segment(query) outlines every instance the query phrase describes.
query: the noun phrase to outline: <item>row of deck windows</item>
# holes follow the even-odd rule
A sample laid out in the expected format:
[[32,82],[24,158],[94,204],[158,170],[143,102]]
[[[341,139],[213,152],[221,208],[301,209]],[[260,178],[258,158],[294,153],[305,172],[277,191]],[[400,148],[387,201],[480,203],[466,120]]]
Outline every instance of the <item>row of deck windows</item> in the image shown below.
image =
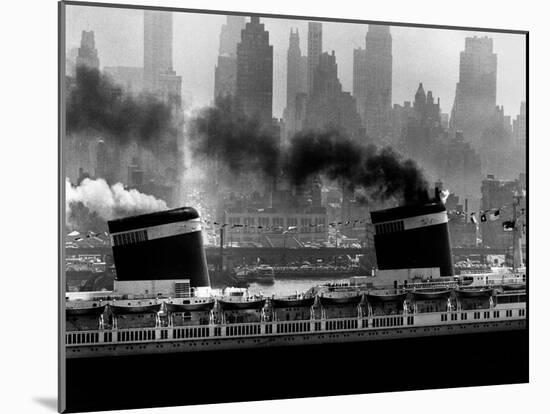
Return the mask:
[[65,338],[66,344],[70,344],[99,343],[99,332],[89,332],[87,333],[71,333],[67,334]]
[[201,327],[199,328],[178,328],[174,329],[173,333],[173,337],[176,339],[188,338],[207,337],[209,336],[209,331],[207,327]]
[[302,322],[300,323],[288,323],[278,324],[277,327],[277,333],[284,333],[305,332],[309,332],[310,330],[310,323],[308,322]]
[[404,323],[404,318],[402,317],[385,317],[387,318],[374,319],[373,322],[373,327],[383,327],[402,326]]
[[117,332],[117,341],[121,342],[132,341],[136,341],[151,340],[155,339],[155,335],[154,330],[148,330],[146,331],[121,331]]
[[246,325],[244,326],[228,326],[226,331],[228,336],[239,335],[253,335],[260,334],[260,326],[258,325]]

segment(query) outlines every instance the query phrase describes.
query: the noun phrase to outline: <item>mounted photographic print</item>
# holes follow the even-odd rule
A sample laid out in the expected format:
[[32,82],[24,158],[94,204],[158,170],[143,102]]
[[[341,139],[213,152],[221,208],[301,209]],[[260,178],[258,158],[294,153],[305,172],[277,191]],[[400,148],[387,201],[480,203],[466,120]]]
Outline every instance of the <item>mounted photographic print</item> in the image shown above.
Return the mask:
[[527,32],[323,18],[69,2],[60,2],[60,379],[60,411],[75,412],[518,383],[528,382],[527,263],[528,197],[527,162]]

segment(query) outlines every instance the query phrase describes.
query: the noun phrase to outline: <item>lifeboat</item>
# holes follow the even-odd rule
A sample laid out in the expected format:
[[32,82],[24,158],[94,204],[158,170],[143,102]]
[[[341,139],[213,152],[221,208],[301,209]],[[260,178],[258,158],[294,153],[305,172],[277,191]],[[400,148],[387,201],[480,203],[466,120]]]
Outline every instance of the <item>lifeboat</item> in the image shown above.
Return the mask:
[[133,314],[156,313],[160,310],[162,304],[152,300],[150,301],[142,301],[126,302],[122,300],[114,302],[110,306],[111,311],[116,315]]
[[416,300],[423,300],[444,299],[448,299],[451,294],[452,290],[448,289],[449,290],[419,290],[411,291],[412,296]]
[[471,298],[488,297],[492,295],[493,293],[493,288],[460,288],[462,289],[457,289],[455,290],[455,294],[460,298]]
[[278,308],[301,307],[312,307],[315,301],[315,297],[311,297],[309,298],[282,298],[274,299],[276,298],[271,299],[271,303],[273,307]]
[[102,305],[94,302],[93,304],[88,303],[82,304],[75,303],[71,304],[67,303],[66,310],[66,316],[99,316],[104,312],[106,305]]
[[405,300],[407,296],[407,292],[397,292],[399,293],[391,292],[384,292],[386,293],[381,292],[377,293],[371,292],[366,295],[368,302],[386,302],[397,301],[401,302]]
[[213,309],[215,301],[210,299],[203,302],[197,302],[199,301],[192,302],[188,300],[184,300],[180,302],[175,301],[165,302],[166,310],[170,313],[184,312],[201,311],[209,311]]
[[252,300],[239,300],[237,301],[223,300],[219,299],[218,302],[222,310],[237,310],[256,309],[260,309],[264,307],[266,300],[264,299]]
[[510,291],[525,290],[526,288],[526,284],[524,283],[508,283],[510,284],[506,284],[502,285],[502,289],[505,291]]
[[363,295],[361,293],[360,295],[350,296],[320,296],[319,298],[323,306],[332,305],[355,305],[360,303],[362,299]]

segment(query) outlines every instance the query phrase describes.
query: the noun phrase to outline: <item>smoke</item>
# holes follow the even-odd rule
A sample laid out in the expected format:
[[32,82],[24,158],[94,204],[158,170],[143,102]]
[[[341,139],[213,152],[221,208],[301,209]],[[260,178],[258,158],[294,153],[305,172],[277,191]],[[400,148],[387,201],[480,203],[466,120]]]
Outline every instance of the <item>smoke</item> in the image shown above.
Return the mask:
[[274,134],[261,126],[260,122],[245,115],[238,104],[231,96],[217,98],[214,106],[205,108],[191,121],[190,148],[196,156],[220,162],[226,165],[232,173],[237,174],[262,171],[266,176],[273,176],[277,173],[280,154],[279,143]]
[[196,155],[223,163],[234,174],[263,172],[264,178],[283,177],[295,185],[301,184],[310,177],[320,174],[345,186],[350,190],[360,190],[360,201],[365,202],[371,199],[382,201],[392,198],[396,198],[405,203],[424,202],[428,200],[428,186],[422,172],[415,162],[409,159],[404,159],[390,147],[379,149],[373,145],[364,145],[335,130],[301,132],[295,135],[286,147],[282,147],[272,131],[265,129],[256,121],[244,115],[238,104],[229,97],[216,100],[215,106],[204,109],[192,122],[191,149]]
[[428,201],[427,183],[421,171],[414,161],[404,158],[390,147],[385,147],[380,149],[373,145],[363,145],[334,130],[330,130],[319,133],[310,131],[298,133],[291,140],[290,145],[284,157],[283,171],[293,184],[300,184],[308,177],[318,174],[322,174],[330,179],[339,181],[351,191],[364,190],[365,198],[359,201],[365,201],[369,198],[382,201],[392,198],[399,198],[407,204]]
[[[92,221],[96,218],[104,222],[108,220],[134,215],[158,211],[167,209],[167,204],[162,200],[158,199],[151,195],[144,194],[134,189],[127,190],[120,182],[109,186],[105,180],[101,179],[94,180],[87,178],[81,182],[79,186],[73,186],[67,178],[66,181],[66,215],[68,224],[78,228],[82,228],[83,224]],[[86,216],[91,214],[91,218]]]
[[67,100],[67,130],[69,134],[92,130],[117,139],[120,143],[125,143],[135,140],[146,144],[166,133],[175,134],[175,124],[170,106],[150,95],[144,94],[135,97],[123,91],[121,87],[111,81],[109,77],[101,74],[98,70],[81,65],[76,70],[75,84],[68,87],[69,93]]

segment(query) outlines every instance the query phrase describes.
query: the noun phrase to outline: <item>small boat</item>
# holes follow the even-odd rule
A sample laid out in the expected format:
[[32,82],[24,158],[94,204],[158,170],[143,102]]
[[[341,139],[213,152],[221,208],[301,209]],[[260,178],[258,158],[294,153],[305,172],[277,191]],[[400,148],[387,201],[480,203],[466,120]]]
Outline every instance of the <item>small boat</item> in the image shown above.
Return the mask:
[[525,290],[526,288],[526,284],[524,283],[508,283],[510,284],[506,284],[502,285],[502,289],[505,291]]
[[455,293],[458,297],[463,298],[490,297],[493,293],[493,288],[461,288],[455,290]]
[[162,304],[155,301],[157,300],[145,301],[137,301],[127,302],[122,300],[120,301],[114,301],[109,307],[112,312],[116,315],[133,314],[153,313],[157,313],[160,309]]
[[407,296],[407,292],[382,292],[374,293],[371,291],[365,296],[369,302],[383,302],[400,301],[400,302],[405,300]]
[[418,289],[420,290],[413,290],[410,292],[415,300],[419,300],[442,299],[446,299],[450,296],[452,291],[451,289],[443,290],[427,290],[429,289],[424,290]]
[[174,301],[165,301],[166,309],[169,313],[187,312],[198,311],[209,311],[213,309],[215,302],[212,298],[207,300],[190,302],[190,300]]
[[74,302],[69,305],[67,303],[66,310],[66,314],[73,316],[83,316],[87,315],[92,316],[99,316],[104,312],[106,305],[95,302],[91,303],[87,302],[81,304],[77,302]]
[[287,298],[275,298],[271,299],[271,303],[273,307],[278,308],[303,307],[312,307],[315,301],[315,297],[304,298],[292,297]]
[[222,310],[233,310],[256,309],[260,309],[264,307],[266,299],[241,299],[232,301],[230,300],[221,300],[221,299],[217,301]]
[[362,293],[361,295],[331,296],[319,296],[322,305],[344,305],[359,304],[363,297]]

